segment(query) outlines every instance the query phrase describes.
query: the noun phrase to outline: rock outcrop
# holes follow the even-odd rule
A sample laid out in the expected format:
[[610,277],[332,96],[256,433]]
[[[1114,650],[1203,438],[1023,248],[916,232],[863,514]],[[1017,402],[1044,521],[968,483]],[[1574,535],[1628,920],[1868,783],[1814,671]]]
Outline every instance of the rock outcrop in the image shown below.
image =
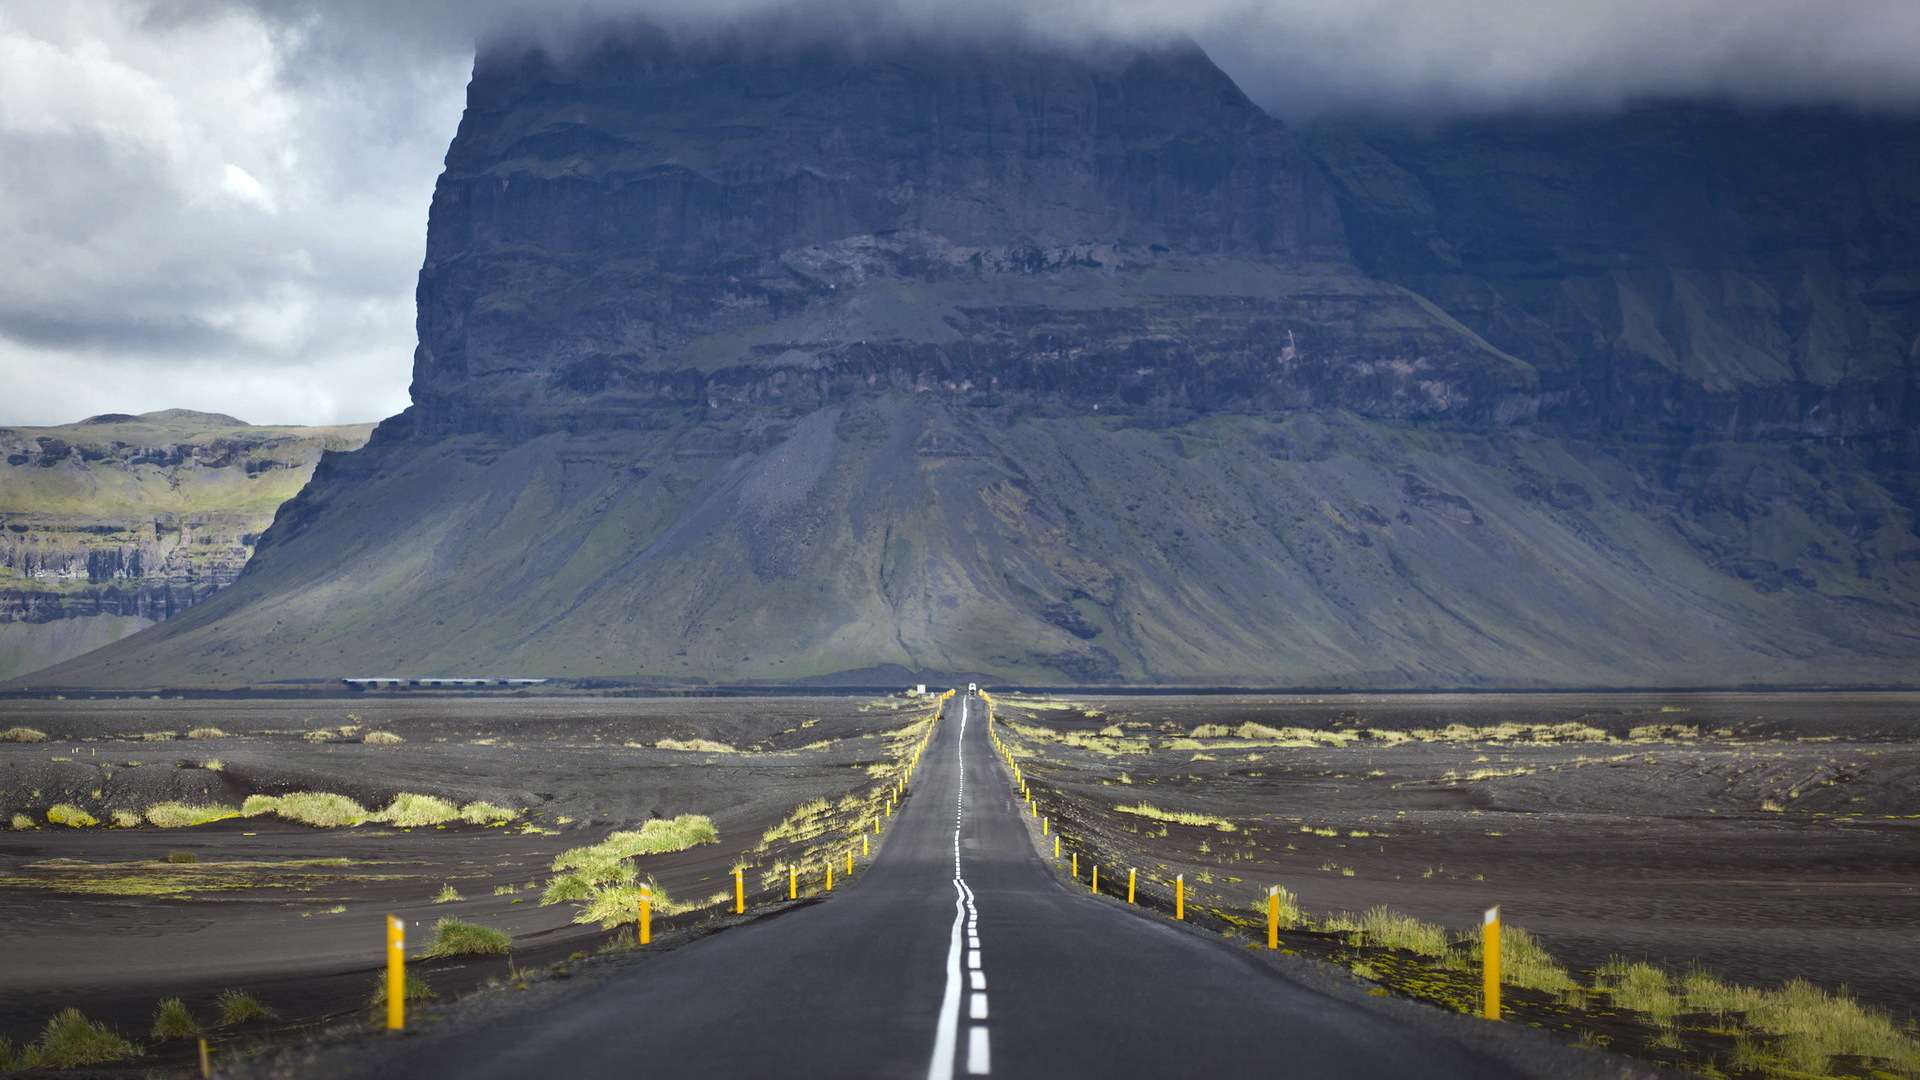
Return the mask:
[[[434,203],[421,281],[413,405],[353,454],[328,454],[232,588],[158,628],[36,677],[46,685],[202,685],[360,674],[531,675],[618,681],[841,681],[946,674],[1022,683],[1196,682],[1349,687],[1904,683],[1920,634],[1920,562],[1909,397],[1870,408],[1845,402],[1910,383],[1914,362],[1854,345],[1897,340],[1913,307],[1871,297],[1864,339],[1802,328],[1793,378],[1769,384],[1751,350],[1716,351],[1714,332],[1767,305],[1734,273],[1712,294],[1691,278],[1725,236],[1707,231],[1685,258],[1598,212],[1368,174],[1402,145],[1316,134],[1320,165],[1191,46],[1072,55],[962,41],[849,47],[694,41],[638,32],[569,59],[514,47],[482,55]],[[1576,319],[1609,246],[1688,285],[1660,316]],[[1555,141],[1531,155],[1466,145],[1459,170],[1555,193]],[[1677,352],[1660,395],[1627,344],[1662,363],[1650,326]],[[1780,385],[1835,387],[1787,412]],[[1889,248],[1888,282],[1920,265]],[[1578,258],[1557,238],[1598,229]],[[1749,390],[1766,395],[1766,419],[1738,404]]]

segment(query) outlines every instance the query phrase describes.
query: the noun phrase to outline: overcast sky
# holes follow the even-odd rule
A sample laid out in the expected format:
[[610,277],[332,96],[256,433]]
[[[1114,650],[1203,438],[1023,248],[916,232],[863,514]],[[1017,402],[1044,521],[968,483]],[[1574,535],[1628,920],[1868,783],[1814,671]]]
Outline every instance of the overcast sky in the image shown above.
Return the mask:
[[[551,28],[555,19],[642,11],[674,19],[738,17],[773,0],[0,0],[0,297],[0,424],[58,424],[98,413],[186,407],[231,413],[257,423],[331,423],[377,419],[404,408],[414,336],[412,297],[432,185],[459,117],[474,41],[510,26]],[[1644,94],[1715,93],[1757,100],[1833,100],[1900,109],[1920,104],[1920,0],[973,0],[899,0],[888,7],[903,24],[964,20],[1058,36],[1192,34],[1266,107],[1295,122],[1329,110],[1480,112],[1517,107],[1604,109]]]

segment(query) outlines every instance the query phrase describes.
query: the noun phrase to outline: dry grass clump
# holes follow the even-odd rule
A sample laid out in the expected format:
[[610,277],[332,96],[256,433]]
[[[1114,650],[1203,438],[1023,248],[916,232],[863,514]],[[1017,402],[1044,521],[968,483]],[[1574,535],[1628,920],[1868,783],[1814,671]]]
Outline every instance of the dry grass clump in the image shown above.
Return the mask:
[[401,744],[405,742],[404,738],[394,733],[382,731],[376,731],[365,734],[361,739],[361,743],[376,745],[390,745]]
[[515,811],[482,801],[473,801],[460,808],[459,815],[460,820],[472,824],[487,824],[511,820],[517,815]]
[[178,802],[166,802],[147,807],[144,818],[152,825],[162,828],[188,827],[239,816],[240,812],[232,808],[218,805],[195,805]]
[[[596,890],[585,900],[584,905],[572,922],[579,924],[598,923],[602,929],[609,929],[634,921],[637,917],[643,887],[637,882],[626,882]],[[649,879],[647,886],[651,891],[652,912],[657,915],[670,915],[692,910],[699,905],[675,901],[661,886]]]
[[34,743],[46,741],[49,737],[46,733],[29,727],[17,726],[0,732],[0,742],[23,743]]
[[71,804],[60,803],[54,805],[47,810],[46,815],[49,823],[78,828],[99,825],[99,820],[83,809]]
[[278,1015],[252,994],[243,990],[231,989],[222,992],[215,1001],[219,1012],[217,1026],[224,1027],[257,1019],[274,1019]]
[[[1312,921],[1300,906],[1296,894],[1282,886],[1276,887],[1275,894],[1278,898],[1278,924],[1281,929],[1291,929],[1308,925]],[[1269,914],[1269,901],[1267,897],[1261,897],[1251,905],[1258,914],[1263,925]]]
[[165,855],[161,861],[173,864],[191,864],[199,862],[199,857],[195,852],[177,849],[171,849]]
[[658,819],[647,822],[640,830],[615,832],[600,844],[567,850],[555,858],[551,868],[559,873],[550,881],[541,901],[542,906],[563,902],[582,902],[591,905],[615,901],[623,888],[632,887],[638,869],[628,860],[637,855],[667,853],[718,841],[718,834],[710,819],[703,815],[682,815],[670,820]]
[[323,792],[298,792],[277,796],[254,795],[247,798],[240,811],[241,815],[249,817],[272,813],[284,819],[318,827],[341,827],[359,824],[373,816],[367,809],[349,797]]
[[450,801],[432,796],[403,793],[395,798],[388,808],[375,816],[380,820],[393,825],[404,827],[418,827],[442,824],[460,817],[460,810]]
[[1325,921],[1324,928],[1331,931],[1345,931],[1363,935],[1367,944],[1381,948],[1406,950],[1423,956],[1440,958],[1448,955],[1451,939],[1445,927],[1425,922],[1382,905],[1366,911],[1357,916],[1346,914],[1337,915]]
[[1826,990],[1797,978],[1775,989],[1764,989],[1727,983],[1696,967],[1677,979],[1655,965],[1614,958],[1596,972],[1596,985],[1619,1008],[1645,1014],[1659,1027],[1674,1029],[1678,1018],[1688,1014],[1712,1014],[1714,1029],[1733,1029],[1737,1041],[1727,1065],[1769,1076],[1826,1076],[1834,1070],[1834,1058],[1851,1057],[1867,1062],[1873,1075],[1886,1075],[1885,1067],[1909,1075],[1920,1074],[1920,1043],[1885,1014],[1863,1006],[1849,995]]
[[216,727],[204,727],[190,730],[185,737],[191,740],[222,738],[228,737],[228,733]]
[[145,820],[141,812],[121,809],[112,811],[111,816],[115,827],[129,828],[138,827],[143,824]]
[[22,813],[13,813],[10,819],[10,827],[15,830],[37,829],[38,825],[31,817]]
[[718,842],[717,830],[707,816],[688,814],[669,819],[656,819],[646,822],[639,830],[615,832],[600,844],[591,848],[573,849],[556,858],[553,869],[560,870],[576,865],[575,858],[582,862],[602,858],[626,858],[639,855],[677,852],[701,844]]
[[[403,1000],[408,1001],[431,1000],[438,996],[424,977],[411,969],[404,974],[403,993]],[[386,974],[384,972],[377,976],[367,999],[367,1006],[372,1009],[384,1009],[387,1003],[389,988]]]
[[449,883],[443,883],[443,889],[430,901],[435,904],[460,901],[465,898]]
[[173,997],[160,1000],[157,1005],[155,1019],[150,1033],[153,1038],[162,1040],[191,1038],[200,1034],[201,1027],[181,998]]
[[140,1049],[102,1023],[88,1020],[77,1008],[66,1008],[47,1023],[38,1041],[16,1054],[17,1068],[71,1068],[127,1060],[141,1054]]
[[434,940],[420,958],[434,958],[470,955],[491,955],[509,953],[512,948],[512,937],[501,931],[449,917],[443,917],[436,922]]
[[177,733],[173,731],[151,731],[140,734],[142,741],[171,741],[177,737]]
[[1502,926],[1500,952],[1503,981],[1511,985],[1551,993],[1562,994],[1580,989],[1579,984],[1568,970],[1557,961],[1524,929],[1513,926]]
[[1168,810],[1143,802],[1138,804],[1115,806],[1116,811],[1161,821],[1196,826],[1210,826],[1221,832],[1235,832],[1237,827],[1225,819],[1189,812]]
[[758,846],[764,849],[784,841],[803,841],[814,838],[830,827],[830,816],[834,808],[828,800],[821,798],[803,803],[778,824],[764,832]]
[[654,744],[657,749],[719,753],[732,753],[737,752],[736,748],[726,743],[700,738],[681,740],[668,738],[659,740]]

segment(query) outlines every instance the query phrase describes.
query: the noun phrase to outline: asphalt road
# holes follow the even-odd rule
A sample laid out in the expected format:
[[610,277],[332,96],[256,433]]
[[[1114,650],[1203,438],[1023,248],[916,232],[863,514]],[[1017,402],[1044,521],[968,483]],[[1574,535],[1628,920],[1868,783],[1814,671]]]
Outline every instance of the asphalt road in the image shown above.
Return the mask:
[[870,1077],[935,1078],[975,1075],[1044,1078],[1114,1077],[1445,1078],[1501,1080],[1518,1075],[1457,1045],[1289,982],[1234,948],[1175,929],[1161,916],[1139,913],[1067,888],[1032,850],[1006,770],[994,759],[981,700],[956,694],[927,748],[915,787],[870,870],[828,901],[693,943],[550,1008],[529,1011],[475,1034],[396,1047],[374,1074],[395,1078]]

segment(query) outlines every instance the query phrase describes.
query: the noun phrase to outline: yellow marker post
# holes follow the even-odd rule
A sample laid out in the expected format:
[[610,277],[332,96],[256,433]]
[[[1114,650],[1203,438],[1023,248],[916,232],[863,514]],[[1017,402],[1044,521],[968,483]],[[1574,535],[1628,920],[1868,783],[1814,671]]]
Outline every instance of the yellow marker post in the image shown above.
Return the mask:
[[402,919],[389,915],[387,919],[387,966],[388,976],[387,1029],[392,1030],[404,1029],[405,986],[404,923]]
[[824,889],[829,892],[833,890],[834,886],[834,881],[833,866],[831,860],[828,860],[825,867],[825,876]]
[[881,831],[880,819],[877,815],[873,820],[873,834],[878,835]]
[[1496,905],[1485,912],[1483,923],[1483,975],[1484,991],[1483,1016],[1488,1019],[1501,1020],[1501,926],[1500,907]]
[[1268,942],[1267,946],[1270,950],[1278,948],[1279,912],[1280,903],[1278,886],[1272,886],[1270,890],[1268,900]]
[[735,913],[744,913],[745,908],[744,897],[744,878],[743,869],[736,868],[734,872],[735,908]]
[[846,873],[849,878],[854,872],[854,856],[849,852],[846,857],[847,862]]
[[638,927],[638,943],[643,946],[651,943],[652,897],[652,889],[650,885],[642,884],[640,888]]
[[797,899],[797,867],[789,866],[789,899]]
[[1099,890],[1099,868],[1096,863],[1092,868],[1090,890],[1093,894],[1098,894]]
[[206,1039],[203,1037],[198,1039],[200,1074],[203,1079],[211,1076],[209,1047]]
[[1077,881],[1078,869],[1078,855],[1076,851],[1071,857],[1071,877]]
[[1176,920],[1184,920],[1184,873],[1176,877]]
[[1056,859],[1061,856],[1061,839],[1057,834],[1054,838],[1054,850],[1053,854]]
[[1050,818],[1042,816],[1042,821],[1043,827],[1042,831],[1044,836],[1050,834]]
[[1137,868],[1130,868],[1128,880],[1128,890],[1127,899],[1129,904],[1136,903],[1136,890]]
[[863,833],[862,836],[863,849],[862,856],[870,856],[870,837]]

